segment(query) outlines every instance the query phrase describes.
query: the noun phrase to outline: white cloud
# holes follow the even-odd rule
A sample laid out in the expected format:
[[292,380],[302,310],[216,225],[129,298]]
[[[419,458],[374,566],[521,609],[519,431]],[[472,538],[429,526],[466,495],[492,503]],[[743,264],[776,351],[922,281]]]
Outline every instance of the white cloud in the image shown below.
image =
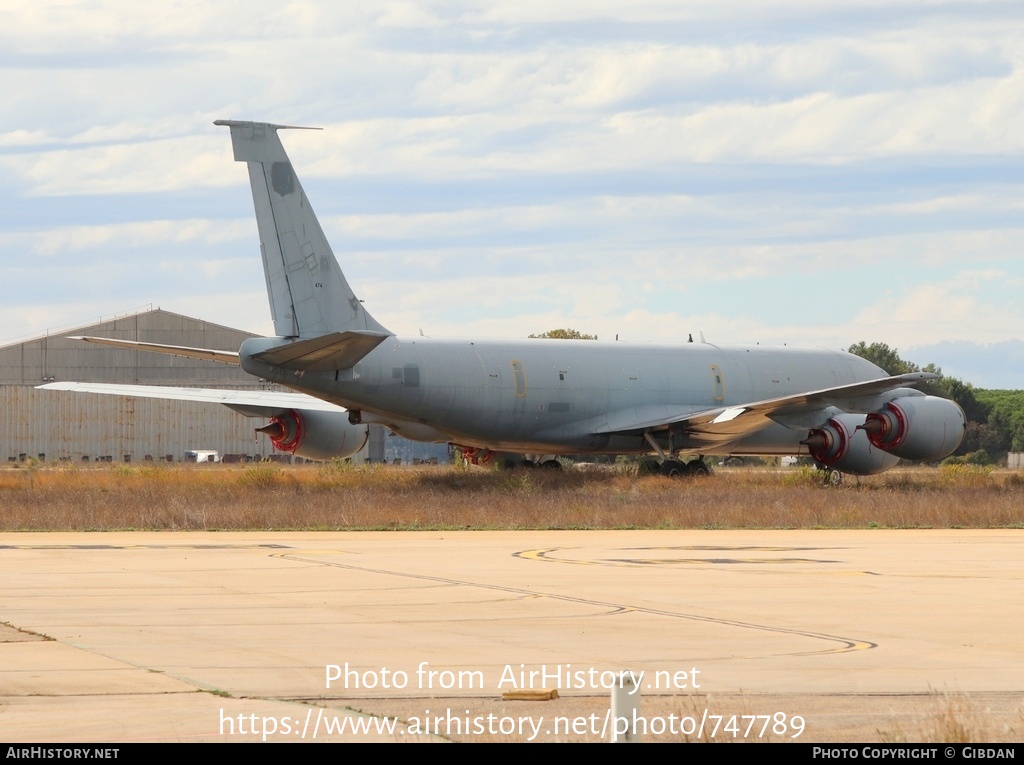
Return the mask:
[[1019,303],[993,302],[985,294],[990,285],[1011,279],[1009,274],[996,269],[981,271],[963,271],[952,280],[934,283],[924,283],[885,297],[867,306],[851,323],[852,328],[859,328],[865,338],[884,338],[892,345],[920,345],[962,340],[990,343],[1020,338],[1024,320],[1024,310]]
[[98,250],[125,252],[158,244],[190,244],[212,249],[226,242],[251,239],[254,226],[251,221],[214,221],[203,219],[183,219],[90,226],[72,226],[12,234],[0,233],[0,248],[14,250],[44,258]]
[[93,195],[123,195],[224,186],[236,183],[241,180],[229,163],[223,140],[218,143],[209,137],[190,137],[139,143],[118,144],[72,149],[62,149],[40,153],[10,155],[2,162],[26,181],[25,195],[38,196]]
[[[1024,26],[1014,2],[896,1],[654,2],[401,2],[368,5],[308,2],[178,4],[15,2],[0,8],[0,57],[7,108],[0,118],[0,169],[6,177],[0,259],[23,304],[8,314],[8,326],[39,327],[113,310],[150,293],[168,308],[243,327],[269,326],[251,218],[212,208],[228,194],[247,206],[244,169],[232,161],[227,132],[209,125],[214,118],[263,119],[328,129],[282,135],[300,176],[334,195],[313,200],[356,288],[383,322],[401,331],[515,337],[565,324],[606,337],[670,340],[700,330],[720,342],[816,343],[839,348],[861,339],[908,345],[946,337],[1021,337],[1021,312],[1007,285],[1023,277],[1020,164],[1024,158]],[[86,296],[61,291],[52,268],[70,254]]]

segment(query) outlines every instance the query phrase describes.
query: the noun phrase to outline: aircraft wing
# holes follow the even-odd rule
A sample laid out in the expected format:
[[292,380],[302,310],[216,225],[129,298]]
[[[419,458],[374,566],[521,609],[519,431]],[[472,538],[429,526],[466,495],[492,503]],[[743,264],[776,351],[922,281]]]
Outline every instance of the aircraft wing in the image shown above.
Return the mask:
[[179,387],[121,384],[66,382],[54,382],[36,386],[41,389],[70,391],[132,397],[190,401],[222,404],[246,416],[259,417],[272,417],[294,409],[334,412],[345,412],[344,408],[302,393],[283,391],[266,391]]
[[939,378],[937,374],[918,372],[850,384],[734,406],[673,413],[668,406],[656,407],[657,411],[648,411],[644,408],[632,410],[633,416],[625,412],[612,413],[606,418],[606,422],[591,432],[626,435],[665,430],[675,426],[684,426],[688,436],[711,444],[731,441],[765,427],[773,422],[796,428],[810,428],[818,425],[823,411],[831,407],[846,411],[869,411],[878,403],[873,400],[879,395],[895,389]]

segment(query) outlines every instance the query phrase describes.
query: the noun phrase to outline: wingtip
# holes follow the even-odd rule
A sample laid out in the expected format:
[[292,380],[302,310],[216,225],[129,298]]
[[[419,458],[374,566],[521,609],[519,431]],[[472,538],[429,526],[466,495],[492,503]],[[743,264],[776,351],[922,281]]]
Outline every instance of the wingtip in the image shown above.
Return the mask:
[[930,372],[913,372],[900,376],[904,379],[916,381],[928,381],[941,379],[941,375]]

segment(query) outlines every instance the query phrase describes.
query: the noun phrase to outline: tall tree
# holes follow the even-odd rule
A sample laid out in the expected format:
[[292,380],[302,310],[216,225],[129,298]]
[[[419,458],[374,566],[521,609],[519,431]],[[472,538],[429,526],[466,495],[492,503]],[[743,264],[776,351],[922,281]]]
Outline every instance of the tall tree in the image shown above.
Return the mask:
[[849,352],[864,358],[885,370],[891,376],[921,371],[918,366],[901,358],[897,349],[891,348],[885,343],[876,342],[869,345],[862,341],[849,347]]
[[551,330],[538,334],[531,334],[527,336],[530,338],[562,339],[583,340],[597,340],[597,335],[584,334],[577,330],[569,328],[560,328]]

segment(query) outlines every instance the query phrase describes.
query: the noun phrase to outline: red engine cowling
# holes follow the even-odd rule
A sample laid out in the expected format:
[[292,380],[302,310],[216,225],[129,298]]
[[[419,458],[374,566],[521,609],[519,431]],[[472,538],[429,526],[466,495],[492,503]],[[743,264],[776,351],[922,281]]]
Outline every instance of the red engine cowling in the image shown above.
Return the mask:
[[368,437],[368,426],[350,424],[347,412],[326,412],[311,410],[291,410],[283,414],[273,417],[269,424],[256,430],[269,436],[275,448],[309,459],[318,460],[327,460],[350,457],[364,447]]
[[887,403],[881,410],[868,414],[862,428],[866,433],[872,445],[899,457],[912,460],[935,461],[950,455],[960,445],[966,430],[966,419],[962,410],[956,403],[939,397],[919,395],[901,397]]
[[822,465],[856,475],[870,475],[882,472],[892,468],[899,462],[899,457],[872,446],[861,426],[865,420],[865,415],[843,413],[831,417],[821,426],[810,431],[807,438],[801,444],[808,446],[811,456]]

